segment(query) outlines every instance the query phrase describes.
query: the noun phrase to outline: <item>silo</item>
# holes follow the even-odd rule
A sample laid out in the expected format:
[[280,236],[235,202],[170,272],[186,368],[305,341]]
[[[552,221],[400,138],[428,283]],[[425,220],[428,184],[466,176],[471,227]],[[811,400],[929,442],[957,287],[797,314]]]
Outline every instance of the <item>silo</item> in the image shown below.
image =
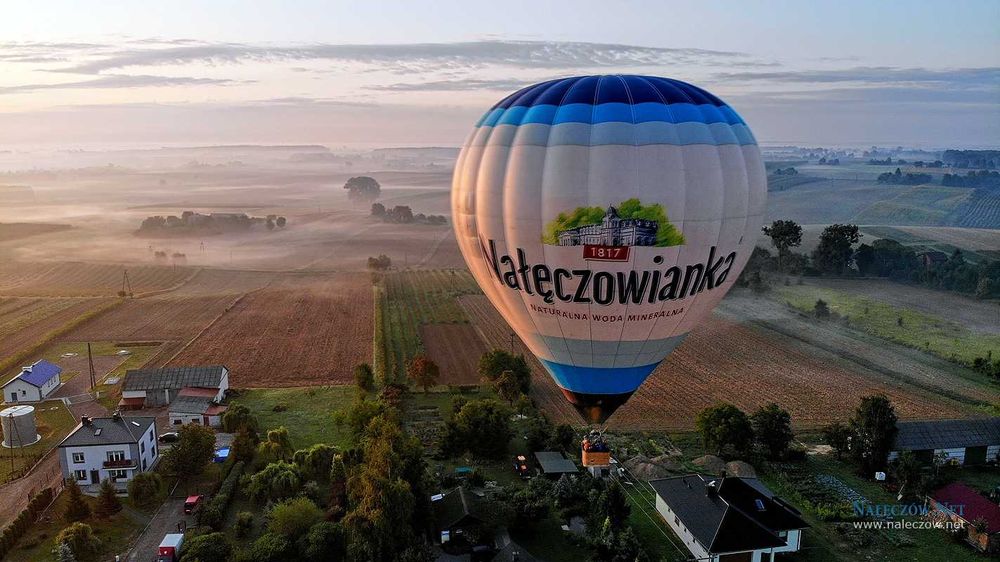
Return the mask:
[[37,431],[34,415],[34,407],[27,405],[16,405],[0,411],[0,426],[3,432],[3,447],[11,448],[21,447],[33,444],[40,440],[40,436]]

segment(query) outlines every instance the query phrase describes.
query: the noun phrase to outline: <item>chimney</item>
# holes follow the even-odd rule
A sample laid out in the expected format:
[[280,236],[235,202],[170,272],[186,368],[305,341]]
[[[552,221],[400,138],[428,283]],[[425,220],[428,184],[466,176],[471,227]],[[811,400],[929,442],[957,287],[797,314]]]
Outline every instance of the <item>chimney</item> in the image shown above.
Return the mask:
[[705,485],[706,491],[707,496],[716,496],[718,492],[717,484],[717,480],[711,480]]
[[122,421],[122,417],[121,410],[117,409],[113,412],[112,416],[115,421]]
[[84,415],[80,417],[81,423],[81,424],[85,426],[89,426],[91,424],[91,420],[90,417]]

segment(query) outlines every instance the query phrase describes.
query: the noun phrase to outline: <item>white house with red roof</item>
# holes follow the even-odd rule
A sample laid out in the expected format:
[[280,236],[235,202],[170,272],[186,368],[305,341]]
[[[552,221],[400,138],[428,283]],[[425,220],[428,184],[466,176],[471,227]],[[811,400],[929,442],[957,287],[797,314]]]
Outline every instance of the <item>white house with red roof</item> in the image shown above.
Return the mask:
[[3,398],[5,402],[10,403],[37,402],[45,399],[58,388],[61,382],[60,376],[62,371],[61,367],[43,359],[22,368],[21,372],[3,386]]

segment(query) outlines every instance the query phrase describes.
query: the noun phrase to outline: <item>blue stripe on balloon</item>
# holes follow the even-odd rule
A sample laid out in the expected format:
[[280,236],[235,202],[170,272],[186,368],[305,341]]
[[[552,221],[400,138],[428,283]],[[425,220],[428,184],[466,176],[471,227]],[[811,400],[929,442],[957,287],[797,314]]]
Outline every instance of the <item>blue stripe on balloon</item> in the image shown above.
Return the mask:
[[657,367],[658,363],[643,366],[615,368],[582,367],[558,363],[541,358],[542,363],[560,387],[575,392],[589,394],[623,394],[635,391],[652,372]]
[[551,126],[546,124],[500,125],[493,127],[480,127],[480,134],[476,134],[470,142],[470,146],[499,146],[503,147],[524,145],[547,146],[664,145],[755,145],[756,141],[745,125],[731,125],[723,123],[679,123],[649,122],[636,124],[615,122],[591,125],[582,123],[565,123]]
[[610,122],[635,123],[653,122],[684,123],[688,122],[709,123],[746,124],[736,112],[727,106],[716,106],[709,104],[675,103],[670,105],[654,102],[647,102],[635,104],[613,102],[594,105],[582,103],[559,105],[514,106],[509,108],[496,108],[484,115],[475,126],[493,126],[502,124],[521,125],[534,123],[547,124],[577,123],[594,124]]

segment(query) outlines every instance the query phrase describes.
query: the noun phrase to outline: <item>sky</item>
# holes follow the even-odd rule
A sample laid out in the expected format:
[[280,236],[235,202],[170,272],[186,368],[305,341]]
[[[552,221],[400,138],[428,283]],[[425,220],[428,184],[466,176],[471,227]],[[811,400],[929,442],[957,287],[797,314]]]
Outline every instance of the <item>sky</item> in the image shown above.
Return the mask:
[[132,146],[233,143],[359,145],[459,145],[479,115],[510,92],[545,79],[583,74],[639,73],[666,76],[699,85],[723,98],[747,120],[761,144],[836,146],[1000,147],[1000,1],[819,2],[563,1],[283,1],[6,1],[0,9],[0,150],[7,146]]

